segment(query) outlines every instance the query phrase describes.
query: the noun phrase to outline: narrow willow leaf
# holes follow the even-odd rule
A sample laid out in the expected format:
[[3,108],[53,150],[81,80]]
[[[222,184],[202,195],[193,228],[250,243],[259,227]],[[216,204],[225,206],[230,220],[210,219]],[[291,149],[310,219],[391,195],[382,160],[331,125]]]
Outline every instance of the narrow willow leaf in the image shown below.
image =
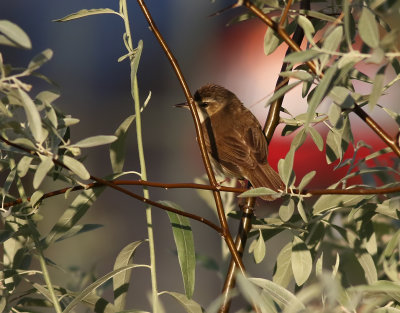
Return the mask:
[[41,162],[37,168],[33,179],[33,186],[36,190],[39,187],[43,180],[51,169],[55,166],[51,157],[41,157]]
[[6,37],[4,37],[0,35],[0,44],[3,44],[12,46],[17,47],[21,47],[27,49],[31,49],[32,45],[30,40],[27,34],[17,25],[7,20],[0,20],[0,33],[1,33]]
[[100,8],[98,9],[83,9],[77,12],[68,15],[62,18],[54,20],[56,22],[64,22],[92,15],[101,14],[113,14],[120,15],[117,12],[111,9],[107,8]]
[[287,77],[294,78],[304,81],[311,81],[315,78],[311,74],[303,70],[294,70],[296,71],[291,71],[281,72],[279,75],[283,77]]
[[371,111],[375,106],[377,104],[378,100],[382,94],[383,90],[384,82],[385,75],[386,65],[380,68],[377,73],[374,79],[374,80],[371,93],[369,96],[368,101],[368,106]]
[[326,71],[324,76],[321,80],[317,87],[316,86],[315,91],[311,98],[309,102],[309,106],[307,111],[307,115],[306,124],[307,125],[312,121],[315,115],[316,110],[318,106],[330,90],[331,84],[333,78],[337,72],[337,68],[336,64],[335,64]]
[[35,191],[32,195],[30,199],[30,205],[33,207],[35,207],[41,199],[44,193],[44,192],[40,190],[36,190],[38,191]]
[[305,309],[304,304],[292,293],[285,288],[269,280],[258,278],[249,278],[249,282],[250,281],[261,288],[271,296],[281,307],[285,308],[291,305],[296,305],[299,309],[299,311]]
[[322,151],[324,146],[324,142],[322,137],[316,129],[312,127],[308,127],[310,128],[308,129],[311,136],[319,151]]
[[328,52],[336,52],[336,51],[342,40],[343,32],[342,26],[337,26],[330,32],[327,35],[324,39],[322,47],[323,50],[327,52],[324,54],[320,56],[321,68],[324,68],[326,65],[331,56]]
[[201,313],[203,312],[201,306],[196,302],[190,299],[186,296],[176,292],[164,291],[159,293],[160,295],[165,294],[167,294],[171,296],[177,300],[183,307],[187,313]]
[[267,105],[282,97],[288,92],[295,87],[301,83],[301,81],[296,81],[296,82],[286,85],[278,90],[273,94],[271,98],[268,99],[267,104]]
[[333,267],[332,274],[332,278],[335,278],[339,269],[340,261],[340,257],[339,253],[336,254],[336,258],[335,265]]
[[99,135],[95,136],[94,136],[83,139],[74,144],[72,144],[72,146],[82,148],[87,148],[92,147],[109,144],[116,141],[117,137],[116,136]]
[[293,215],[295,208],[295,204],[293,198],[287,198],[281,206],[280,205],[279,212],[279,217],[285,222],[289,221],[290,219]]
[[83,164],[77,160],[69,156],[65,155],[61,157],[60,156],[60,161],[70,169],[71,171],[82,179],[87,180],[91,177],[89,173]]
[[339,158],[341,159],[343,152],[342,154],[341,138],[340,134],[336,131],[335,130],[331,130],[330,132],[329,130],[326,140],[326,160],[328,164],[330,164]]
[[[181,270],[184,286],[186,296],[191,299],[194,291],[195,279],[195,268],[196,264],[194,242],[192,230],[190,224],[190,222],[188,218],[171,212],[167,212],[172,226],[173,233],[178,255],[178,258]],[[177,209],[182,210],[178,205],[172,202],[168,201],[159,201],[160,203]]]
[[238,288],[243,296],[247,301],[247,302],[252,304],[259,308],[260,313],[268,313],[275,312],[271,308],[270,301],[268,301],[269,295],[265,293],[265,297],[261,296],[259,288],[255,285],[248,279],[241,274],[237,274],[236,277]]
[[[109,313],[113,313],[118,312],[115,308],[113,304],[109,303],[108,301],[94,293],[92,293],[88,295],[81,301],[94,312]],[[136,311],[136,310],[131,313],[147,313],[149,312],[140,311]],[[68,293],[73,297],[77,295],[77,293],[76,293]],[[126,311],[125,313],[129,313],[129,310],[128,312]]]
[[125,149],[127,134],[128,129],[134,120],[136,115],[131,115],[126,118],[117,129],[115,132],[115,136],[117,137],[117,140],[113,142],[110,146],[110,159],[112,167],[114,173],[122,172],[124,164],[125,158]]
[[[125,309],[126,298],[129,286],[129,282],[131,277],[131,270],[121,272],[113,277],[114,304],[117,312]],[[131,261],[137,248],[145,241],[143,240],[133,242],[124,247],[118,255],[115,261],[113,270],[116,270],[132,263]]]
[[316,202],[313,207],[313,214],[318,214],[334,208],[343,207],[350,207],[355,205],[359,203],[364,200],[370,199],[372,196],[360,195],[322,195]]
[[308,279],[311,273],[312,269],[312,259],[311,254],[307,247],[303,241],[303,240],[296,236],[294,236],[292,250],[291,259],[292,269],[297,286],[302,286]]
[[18,89],[18,91],[20,98],[22,106],[23,106],[28,119],[29,127],[31,131],[33,136],[37,142],[42,143],[45,139],[40,115],[38,110],[36,106],[30,97],[26,92],[21,89]]
[[249,190],[242,193],[243,194],[238,195],[239,198],[254,197],[268,196],[272,196],[277,198],[281,197],[282,193],[275,191],[266,187],[259,187],[257,188],[253,188]]
[[32,163],[33,158],[29,156],[23,156],[19,162],[18,161],[17,169],[17,173],[20,178],[24,177],[27,173],[30,167],[31,161]]
[[[278,167],[280,176],[282,179],[285,185],[288,186],[291,184],[293,176],[293,165],[295,152],[295,148],[291,147],[285,158],[285,159],[280,160],[279,164],[280,162],[282,165],[280,169],[278,165]],[[293,141],[292,144],[293,146]]]
[[336,18],[332,16],[325,14],[322,13],[318,11],[306,10],[301,10],[303,9],[299,10],[299,13],[307,16],[316,18],[322,20],[330,22],[338,22]]
[[251,252],[249,248],[249,250],[250,254],[252,251],[256,264],[258,264],[262,262],[265,256],[266,252],[266,247],[263,236],[261,230],[259,230],[259,235],[258,239],[255,242],[255,244]]
[[394,252],[395,248],[398,246],[400,235],[400,230],[398,230],[392,237],[386,246],[384,250],[383,255],[388,258],[391,257]]
[[45,239],[46,246],[48,246],[59,238],[70,229],[72,228],[94,203],[102,192],[104,191],[105,187],[97,187],[99,188],[88,189],[81,192],[73,201],[68,208],[62,215],[57,222]]
[[270,27],[268,27],[264,37],[264,53],[267,55],[269,55],[275,51],[282,41],[281,40],[276,34],[275,30],[274,30]]
[[279,253],[276,262],[276,268],[275,272],[273,276],[273,282],[276,283],[285,288],[288,286],[293,276],[291,261],[292,246],[292,242],[288,242],[282,249]]
[[299,191],[301,191],[303,190],[305,186],[307,186],[310,181],[312,180],[316,173],[316,171],[312,171],[303,176],[303,177],[298,187]]
[[67,313],[74,309],[76,305],[77,305],[81,302],[88,296],[94,292],[99,287],[110,279],[114,277],[116,275],[124,271],[132,269],[136,267],[140,267],[140,265],[130,264],[130,265],[120,268],[109,273],[98,279],[87,287],[74,298],[68,305],[64,310],[63,313]]
[[84,233],[91,231],[93,231],[102,227],[104,226],[100,224],[83,224],[81,225],[75,225],[67,231],[60,237],[55,241],[58,242],[59,242],[78,235]]
[[321,53],[321,52],[314,50],[305,50],[303,51],[290,53],[289,55],[285,57],[284,62],[293,63],[291,64],[300,63],[304,63],[319,56]]
[[135,49],[135,53],[134,57],[131,61],[131,81],[133,82],[138,70],[139,63],[141,55],[143,48],[143,41],[141,40],[139,40],[137,48]]
[[371,255],[367,253],[361,253],[363,254],[357,256],[357,258],[359,262],[365,273],[366,281],[367,279],[368,284],[372,284],[378,281],[378,277],[376,268],[373,260]]
[[338,62],[338,68],[341,69],[345,67],[347,65],[351,63],[355,64],[362,60],[363,60],[363,58],[360,54],[355,51],[352,51],[347,53],[340,58]]
[[315,271],[316,275],[318,278],[322,277],[323,271],[323,251],[318,259],[317,259]]
[[302,15],[298,15],[297,20],[298,24],[303,30],[306,37],[309,42],[313,42],[313,35],[315,32],[314,26],[308,18]]
[[308,220],[307,215],[304,209],[303,202],[304,201],[303,198],[299,198],[298,201],[297,205],[297,209],[299,213],[300,216],[305,223],[308,223]]
[[378,47],[379,43],[379,34],[378,25],[376,21],[373,13],[367,8],[365,6],[362,10],[361,15],[359,21],[358,28],[360,35],[361,38],[366,44],[372,48],[374,48]]
[[40,68],[40,67],[51,59],[53,55],[53,51],[50,49],[46,49],[37,55],[32,59],[28,65],[28,70],[32,72]]

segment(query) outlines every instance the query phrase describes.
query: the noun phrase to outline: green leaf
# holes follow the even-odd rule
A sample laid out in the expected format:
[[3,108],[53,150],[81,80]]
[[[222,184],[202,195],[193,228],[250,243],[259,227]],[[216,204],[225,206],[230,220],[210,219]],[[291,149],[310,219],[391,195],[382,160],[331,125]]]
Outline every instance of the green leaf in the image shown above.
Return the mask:
[[59,242],[78,235],[84,233],[95,230],[104,226],[100,224],[83,224],[81,225],[75,225],[72,227],[67,231],[60,236],[56,241],[57,242]]
[[275,272],[273,276],[273,282],[276,283],[285,288],[288,286],[293,276],[291,261],[292,246],[292,242],[288,242],[282,249],[279,253],[276,262],[276,268]]
[[26,92],[21,89],[18,89],[18,91],[20,98],[21,103],[24,108],[25,112],[27,116],[29,127],[33,136],[37,142],[42,143],[45,139],[45,132],[43,131],[41,119],[39,112],[36,106],[32,100]]
[[298,15],[297,18],[298,25],[303,29],[305,36],[309,42],[313,42],[313,35],[315,32],[314,26],[313,25],[309,19],[302,15]]
[[111,9],[107,8],[100,8],[98,9],[83,9],[77,12],[68,15],[62,18],[54,20],[56,22],[64,22],[92,15],[101,14],[113,14],[120,15],[119,13]]
[[256,263],[257,264],[262,262],[265,256],[266,251],[266,247],[262,233],[260,229],[259,231],[259,237],[255,240],[252,243],[249,247],[249,253],[253,253],[254,259]]
[[258,278],[249,278],[249,281],[253,283],[261,288],[271,296],[278,304],[284,308],[290,305],[296,305],[299,309],[299,311],[305,309],[304,304],[292,293],[285,288],[269,280]]
[[386,246],[384,250],[383,255],[388,258],[391,257],[394,252],[395,249],[397,248],[400,236],[400,230],[398,230],[392,237]]
[[31,161],[32,163],[33,158],[29,156],[23,156],[18,163],[17,168],[17,173],[20,178],[24,177],[27,173],[30,167]]
[[27,34],[17,25],[7,20],[0,20],[0,31],[4,36],[0,36],[0,44],[12,46],[17,47],[21,47],[27,49],[31,49],[32,45],[30,40]]
[[359,203],[364,200],[370,199],[373,196],[361,195],[322,195],[316,202],[313,207],[313,214],[319,214],[326,211],[334,208],[345,207],[351,207]]
[[310,181],[312,180],[316,173],[316,171],[312,171],[303,176],[303,177],[298,187],[299,191],[301,191],[303,190],[305,186],[307,186]]
[[385,75],[386,65],[380,68],[377,73],[374,79],[371,94],[369,95],[368,102],[368,106],[371,111],[375,106],[377,104],[378,100],[382,94],[383,90],[384,82]]
[[285,222],[289,221],[293,214],[295,209],[295,203],[292,197],[289,198],[285,199],[284,203],[280,206],[279,211],[279,217]]
[[302,9],[298,11],[300,12],[298,13],[303,14],[307,16],[316,18],[322,20],[330,22],[337,22],[337,20],[335,17],[328,15],[322,13],[318,11],[306,10],[302,10]]
[[275,30],[272,29],[274,28],[268,27],[264,37],[264,53],[267,55],[269,55],[275,51],[277,47],[281,44],[282,41],[281,40],[276,34]]
[[55,225],[51,230],[49,234],[45,239],[46,246],[48,246],[62,236],[76,224],[79,220],[87,211],[93,204],[104,190],[106,187],[97,187],[99,188],[88,189],[81,192],[73,201],[65,212],[64,212]]
[[94,292],[99,287],[110,279],[114,277],[116,275],[124,271],[132,269],[136,267],[141,267],[140,265],[132,264],[131,264],[118,269],[111,272],[98,279],[87,287],[74,298],[68,305],[64,310],[63,313],[67,313],[74,309],[74,307],[84,300],[85,298]]
[[136,47],[134,57],[131,61],[131,81],[133,82],[138,70],[139,63],[141,55],[143,48],[143,41],[141,40],[139,40],[137,48]]
[[51,169],[55,166],[51,157],[41,157],[41,162],[37,168],[33,179],[33,186],[36,190],[39,187],[43,180]]
[[359,262],[365,273],[366,281],[367,279],[368,284],[372,284],[378,281],[378,276],[376,268],[373,260],[371,255],[365,252],[360,255],[356,255]]
[[201,306],[196,302],[190,299],[186,296],[182,294],[175,292],[164,291],[159,293],[160,295],[165,294],[167,294],[171,296],[177,300],[183,307],[187,313],[201,313],[203,312]]
[[30,205],[33,207],[35,207],[41,199],[44,193],[44,192],[40,190],[36,190],[38,191],[35,191],[32,195],[30,199]]
[[315,271],[317,278],[318,278],[322,277],[323,271],[323,251],[318,259],[317,259]]
[[110,146],[110,157],[112,168],[115,173],[123,171],[123,167],[125,159],[125,148],[126,144],[127,132],[130,126],[135,119],[135,115],[131,115],[126,118],[117,129],[115,132],[115,136],[117,137],[117,140],[113,142]]
[[[331,52],[335,52],[339,46],[341,42],[343,34],[343,30],[342,26],[336,26],[332,31],[328,33],[323,42],[322,49]],[[320,56],[321,68],[324,68],[331,56],[327,53],[324,54]]]
[[283,77],[288,77],[298,79],[302,81],[311,81],[315,78],[311,74],[303,70],[293,70],[295,71],[291,71],[281,72],[279,75]]
[[322,137],[316,129],[312,127],[309,127],[308,130],[311,136],[319,151],[322,151],[324,146],[324,142]]
[[53,55],[53,51],[50,49],[46,49],[34,57],[30,62],[27,69],[31,72],[32,72],[40,68],[40,67],[51,59]]
[[281,197],[282,193],[275,191],[266,187],[260,187],[256,188],[253,188],[249,190],[242,193],[243,194],[238,195],[239,198],[253,197],[270,196],[274,196],[272,197],[277,198]]
[[[131,275],[131,270],[121,272],[113,277],[114,303],[116,312],[124,310],[126,301],[127,292],[129,287],[129,283]],[[113,270],[124,267],[132,263],[131,261],[137,248],[145,241],[143,240],[133,242],[124,247],[118,255],[115,261]]]
[[[175,242],[184,285],[185,293],[188,298],[191,299],[194,291],[195,279],[195,268],[196,264],[194,242],[192,230],[190,224],[189,218],[171,212],[167,212],[171,223]],[[159,201],[161,204],[175,208],[182,211],[181,207],[174,203],[169,201]]]
[[82,148],[87,148],[92,147],[109,144],[116,141],[117,137],[116,136],[99,135],[95,136],[94,136],[83,139],[74,144],[72,144],[72,146]]
[[338,62],[338,68],[341,69],[345,67],[347,65],[351,63],[357,63],[363,59],[364,57],[359,54],[358,52],[354,51],[350,51],[341,57]]
[[71,171],[82,179],[86,180],[90,179],[90,175],[89,173],[83,164],[77,160],[69,156],[65,155],[59,158],[61,162],[68,167]]
[[268,99],[267,104],[267,105],[282,97],[292,89],[301,83],[301,81],[296,81],[296,82],[286,85],[282,87],[273,94],[271,98]]
[[319,56],[321,53],[321,52],[314,50],[308,49],[310,50],[305,50],[303,51],[290,53],[289,55],[285,57],[284,62],[293,63],[291,64],[300,63],[304,63]]
[[292,250],[291,259],[292,269],[297,286],[302,286],[308,279],[311,273],[312,269],[312,259],[311,254],[307,247],[303,241],[303,240],[296,236],[294,236]]
[[375,48],[379,46],[379,32],[377,22],[376,22],[374,14],[368,8],[364,7],[362,10],[361,15],[359,21],[358,28],[360,35],[361,39],[369,46],[372,48]]

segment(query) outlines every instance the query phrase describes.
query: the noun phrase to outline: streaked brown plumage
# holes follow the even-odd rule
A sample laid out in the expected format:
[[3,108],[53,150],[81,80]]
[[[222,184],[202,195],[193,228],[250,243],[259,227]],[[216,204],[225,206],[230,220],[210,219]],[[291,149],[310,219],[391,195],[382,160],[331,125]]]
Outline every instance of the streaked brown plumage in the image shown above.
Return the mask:
[[[200,117],[207,149],[214,167],[218,171],[227,177],[243,179],[249,180],[253,187],[267,187],[275,190],[284,189],[284,185],[279,176],[269,164],[267,159],[268,153],[268,147],[266,138],[258,121],[252,113],[246,108],[242,104],[235,94],[220,86],[212,84],[207,84],[196,91],[194,98]],[[262,197],[266,200],[272,200],[272,197]]]

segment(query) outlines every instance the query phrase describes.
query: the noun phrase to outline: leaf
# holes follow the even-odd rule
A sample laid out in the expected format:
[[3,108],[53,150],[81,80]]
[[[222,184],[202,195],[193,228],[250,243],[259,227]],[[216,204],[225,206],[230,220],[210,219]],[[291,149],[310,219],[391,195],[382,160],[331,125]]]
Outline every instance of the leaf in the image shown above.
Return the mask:
[[269,27],[268,27],[264,37],[264,53],[267,55],[273,53],[280,44],[282,42],[278,36],[277,36],[275,31],[273,28]]
[[35,207],[41,199],[44,193],[44,192],[40,190],[36,190],[38,191],[35,191],[32,195],[30,199],[30,205],[33,207]]
[[298,79],[302,81],[312,81],[314,77],[309,72],[302,70],[293,70],[295,71],[291,71],[281,72],[279,75],[283,77],[288,77]]
[[316,202],[313,207],[313,215],[319,214],[326,211],[334,208],[345,207],[351,207],[360,203],[361,201],[370,199],[373,196],[367,195],[322,195]]
[[383,255],[387,258],[391,257],[398,245],[398,243],[400,236],[400,230],[398,230],[392,237],[386,246],[384,250]]
[[321,135],[319,133],[315,128],[311,127],[309,127],[308,130],[311,136],[319,151],[322,151],[324,146],[324,142]]
[[376,268],[373,260],[371,255],[365,252],[360,255],[357,255],[357,258],[360,264],[364,271],[366,279],[368,283],[368,284],[372,284],[378,281],[378,276]]
[[304,187],[308,185],[308,184],[312,179],[315,176],[316,172],[317,171],[312,171],[303,176],[303,177],[298,187],[299,191],[301,191],[305,188]]
[[67,313],[71,311],[77,305],[81,302],[88,296],[91,294],[100,286],[116,275],[124,271],[132,269],[136,267],[141,267],[140,265],[132,264],[131,264],[118,269],[111,272],[98,279],[87,287],[74,298],[68,305],[64,310],[63,313]]
[[13,46],[16,47],[21,47],[27,49],[31,49],[32,45],[30,40],[27,34],[17,25],[7,20],[0,20],[0,31],[4,36],[0,36],[0,44]]
[[44,141],[45,137],[45,132],[43,131],[41,119],[39,112],[36,106],[32,100],[26,92],[21,89],[17,89],[20,97],[21,103],[24,108],[25,112],[27,116],[29,127],[33,136],[38,143],[42,143]]
[[296,82],[286,85],[282,87],[273,94],[271,98],[268,99],[267,104],[267,105],[282,97],[292,89],[301,83],[301,81],[296,81]]
[[27,69],[31,72],[32,72],[40,68],[40,67],[51,59],[53,55],[53,51],[50,49],[46,49],[34,57],[30,62]]
[[261,263],[263,260],[265,256],[266,251],[266,247],[262,233],[260,229],[259,231],[259,235],[258,239],[254,240],[250,246],[249,249],[249,253],[253,253],[254,259],[256,263],[257,264]]
[[358,29],[360,34],[361,39],[369,46],[372,48],[375,48],[379,46],[379,33],[378,26],[373,13],[367,8],[363,7],[359,21],[358,25]]
[[[118,274],[113,277],[114,304],[115,306],[116,312],[124,310],[126,301],[127,292],[129,287],[129,283],[131,275],[131,270],[127,270]],[[133,242],[124,247],[118,255],[115,261],[113,270],[116,270],[130,264],[136,250],[144,241],[144,240]]]
[[283,194],[266,187],[259,187],[257,188],[253,188],[249,190],[242,193],[243,194],[238,195],[239,198],[252,197],[272,196],[278,198]]
[[330,22],[338,22],[336,18],[332,16],[324,14],[318,11],[306,10],[301,9],[298,13],[303,14],[307,16],[316,18],[322,20]]
[[126,118],[117,129],[115,132],[115,136],[117,137],[117,140],[113,142],[110,146],[110,157],[112,168],[115,173],[122,172],[125,159],[125,148],[126,144],[127,132],[130,126],[135,119],[135,115],[131,115]]
[[271,296],[278,304],[284,308],[290,305],[297,305],[299,311],[305,308],[304,304],[292,293],[285,288],[269,280],[258,278],[249,278],[249,281],[253,283],[261,288]]
[[201,313],[203,312],[201,306],[196,302],[190,299],[186,296],[182,294],[175,292],[164,291],[159,293],[160,295],[165,294],[167,294],[171,296],[177,300],[183,307],[186,311],[188,313]]
[[[324,39],[323,43],[322,48],[324,51],[335,52],[340,44],[342,39],[343,33],[343,31],[342,26],[337,26],[330,32],[327,35]],[[320,56],[321,68],[324,68],[330,58],[330,54],[326,53]]]
[[385,76],[386,65],[380,68],[377,73],[374,79],[371,94],[369,95],[368,102],[368,106],[371,111],[375,106],[377,104],[378,100],[382,94],[383,90],[384,80]]
[[103,191],[104,191],[105,187],[97,187],[99,188],[88,189],[81,192],[79,194],[73,201],[68,208],[62,215],[57,222],[45,239],[45,245],[48,246],[54,242],[62,236],[73,227],[86,212],[89,208],[97,199]]
[[56,241],[57,242],[59,242],[86,232],[92,231],[102,227],[104,226],[100,224],[84,224],[82,225],[75,225],[72,227],[67,231],[60,236]]
[[52,21],[59,22],[64,22],[92,15],[101,14],[113,14],[120,15],[119,13],[111,9],[107,8],[101,8],[97,9],[83,9],[77,12],[68,15],[62,18],[54,20]]
[[323,271],[323,251],[318,259],[317,259],[315,271],[316,275],[318,278],[322,277]]
[[279,217],[285,222],[289,221],[290,219],[293,215],[295,208],[295,204],[293,198],[290,197],[290,198],[285,199],[284,203],[280,206],[279,211]]
[[70,171],[71,171],[82,179],[86,180],[90,179],[90,175],[89,173],[83,164],[77,160],[69,156],[65,155],[63,155],[60,159],[60,160],[64,165],[68,167]]
[[51,157],[41,157],[41,162],[37,168],[33,179],[33,186],[36,190],[39,187],[43,180],[51,169],[55,166]]
[[293,276],[291,261],[292,246],[292,242],[288,242],[282,249],[279,253],[276,262],[276,268],[275,272],[273,276],[273,282],[276,283],[285,288],[288,286]]
[[297,18],[298,25],[303,29],[305,36],[309,42],[313,42],[313,38],[312,36],[315,32],[314,26],[313,25],[309,19],[302,15],[298,15]]
[[72,144],[72,146],[82,148],[86,148],[103,145],[109,144],[116,141],[117,137],[116,136],[99,135],[95,136],[94,136],[83,139],[74,144]]
[[[175,243],[177,248],[178,258],[181,270],[184,286],[186,296],[191,299],[194,291],[195,277],[195,268],[196,264],[194,242],[192,230],[190,224],[189,218],[171,212],[167,212],[172,226],[173,234]],[[182,211],[182,209],[176,204],[172,202],[168,201],[159,201],[161,204],[175,208]]]
[[321,52],[314,50],[310,49],[308,50],[301,51],[299,52],[295,52],[291,53],[285,57],[284,62],[293,63],[291,64],[300,63],[304,63],[319,56],[321,53]]
[[[280,167],[278,166],[279,173],[285,185],[286,186],[290,186],[292,182],[293,178],[293,165],[295,152],[295,148],[292,146],[289,151],[285,157],[285,159],[281,159],[278,164],[278,165],[282,164],[281,165]],[[292,144],[293,146],[293,141]]]
[[296,236],[294,236],[292,250],[291,259],[292,269],[297,286],[302,286],[307,280],[311,273],[312,269],[312,259],[311,254],[307,247],[303,241],[303,240]]
[[32,163],[33,158],[29,156],[23,156],[18,163],[17,168],[17,173],[20,178],[24,177],[27,173],[30,167],[31,161]]

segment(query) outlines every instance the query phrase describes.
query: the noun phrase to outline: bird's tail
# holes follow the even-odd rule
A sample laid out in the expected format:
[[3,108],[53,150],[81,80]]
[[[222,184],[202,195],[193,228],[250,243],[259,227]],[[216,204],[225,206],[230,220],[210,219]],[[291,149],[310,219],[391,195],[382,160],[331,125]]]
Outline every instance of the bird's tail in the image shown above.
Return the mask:
[[[278,173],[267,163],[266,164],[260,165],[247,177],[250,182],[254,188],[262,187],[266,187],[275,190],[284,190],[285,186],[280,177]],[[269,201],[276,199],[270,196],[263,196],[262,199]]]

